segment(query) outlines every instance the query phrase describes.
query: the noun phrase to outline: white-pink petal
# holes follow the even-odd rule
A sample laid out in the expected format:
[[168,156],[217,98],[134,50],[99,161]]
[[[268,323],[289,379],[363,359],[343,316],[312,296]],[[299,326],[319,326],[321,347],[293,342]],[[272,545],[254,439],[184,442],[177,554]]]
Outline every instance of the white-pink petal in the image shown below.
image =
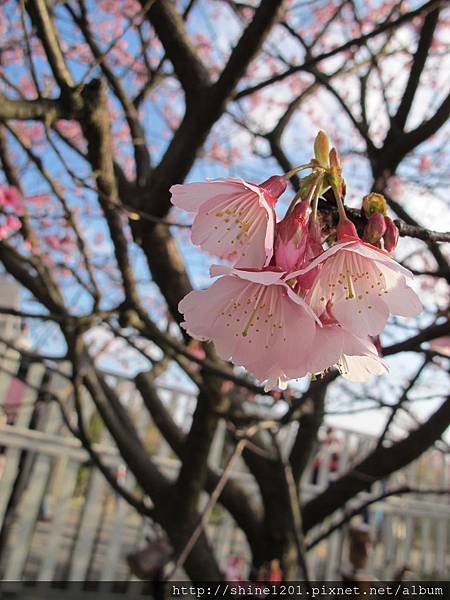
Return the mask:
[[338,365],[340,373],[344,378],[354,382],[366,382],[374,375],[379,376],[389,372],[386,363],[379,357],[374,355],[354,356],[343,355]]
[[369,244],[362,242],[358,242],[347,248],[347,249],[376,262],[380,263],[389,269],[401,274],[408,278],[412,279],[413,275],[411,271],[401,265],[396,261],[387,253]]
[[338,362],[342,354],[344,339],[344,333],[342,327],[333,325],[315,329],[316,333],[314,341],[309,353],[308,362],[308,372],[315,374],[320,373],[333,366]]
[[233,194],[237,191],[237,187],[234,183],[222,181],[224,182],[204,182],[184,184],[178,184],[174,185],[170,188],[171,198],[171,202],[177,207],[190,212],[196,213],[204,202],[216,196]]
[[[368,337],[357,337],[350,331],[338,324],[328,324],[317,330],[310,352],[308,366],[310,373],[320,373],[336,365],[343,377],[356,381],[365,381],[373,374],[379,375],[386,372],[387,368],[384,362],[379,356],[375,347]],[[293,373],[288,374],[293,378]]]
[[173,204],[195,214],[191,232],[191,238],[193,243],[212,255],[229,260],[240,266],[260,268],[269,263],[273,253],[275,214],[273,208],[266,198],[264,189],[256,185],[237,179],[231,179],[171,186]]
[[423,306],[416,293],[408,286],[405,283],[389,290],[387,294],[383,298],[391,313],[402,317],[411,318],[415,317],[422,312]]
[[218,279],[208,290],[191,292],[180,302],[179,309],[184,315],[185,321],[182,326],[196,339],[213,341],[217,352],[224,360],[231,360],[236,364],[245,367],[260,380],[284,378],[287,372],[295,371],[297,377],[307,374],[306,360],[316,331],[314,315],[306,308],[303,301],[294,301],[288,293],[288,286],[283,283],[264,285],[233,275],[226,275]]
[[421,304],[413,290],[407,286],[403,268],[384,253],[358,242],[336,243],[332,248],[318,258],[323,261],[323,266],[307,296],[307,300],[315,312],[320,315],[326,310],[345,327],[359,336],[376,335],[383,330],[390,313],[411,317],[416,316],[422,309]]

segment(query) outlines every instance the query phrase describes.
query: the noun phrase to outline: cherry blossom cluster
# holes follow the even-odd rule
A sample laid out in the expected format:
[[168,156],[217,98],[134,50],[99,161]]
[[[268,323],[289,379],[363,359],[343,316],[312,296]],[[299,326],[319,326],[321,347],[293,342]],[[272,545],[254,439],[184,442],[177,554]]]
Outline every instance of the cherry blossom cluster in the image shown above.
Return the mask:
[[20,195],[15,188],[7,186],[0,186],[0,240],[6,239],[11,235],[12,235],[21,227],[21,223],[18,217],[23,214],[23,201]]
[[[354,381],[366,381],[372,374],[381,375],[388,370],[373,341],[383,329],[390,314],[406,317],[415,317],[423,310],[419,299],[408,284],[413,275],[390,256],[398,241],[398,230],[386,214],[386,203],[380,194],[368,194],[363,203],[366,225],[362,240],[351,220],[347,218],[343,201],[345,186],[339,157],[323,132],[319,132],[314,143],[314,159],[281,176],[273,176],[258,185],[233,177],[171,187],[172,204],[193,214],[191,238],[195,245],[228,263],[211,266],[211,277],[218,277],[208,289],[190,292],[178,305],[185,319],[182,325],[194,339],[213,342],[219,356],[247,369],[270,390],[277,385],[284,390],[288,380],[321,373],[335,366],[344,377]],[[332,191],[339,213],[336,235],[324,247],[317,204],[328,190]],[[285,192],[289,178],[307,169],[312,171],[300,180],[301,184],[283,219],[277,222],[274,208],[280,196]]]

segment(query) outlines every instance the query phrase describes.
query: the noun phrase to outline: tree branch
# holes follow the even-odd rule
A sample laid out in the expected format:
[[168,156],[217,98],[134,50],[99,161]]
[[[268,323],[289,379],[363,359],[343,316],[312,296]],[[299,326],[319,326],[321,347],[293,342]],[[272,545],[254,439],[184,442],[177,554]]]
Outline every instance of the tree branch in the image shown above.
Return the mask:
[[[146,406],[150,413],[156,426],[164,438],[178,457],[182,456],[185,450],[185,435],[177,425],[159,397],[157,390],[152,380],[152,372],[138,374],[135,380],[136,386],[140,393]],[[260,523],[258,512],[259,508],[252,500],[241,486],[230,478],[223,489],[218,501],[228,510],[239,526],[245,533],[250,545],[255,541]],[[221,476],[212,468],[208,466],[206,475],[205,490],[210,493],[215,489]]]
[[414,430],[405,438],[389,447],[380,447],[374,450],[348,473],[330,484],[325,491],[306,503],[303,509],[304,529],[307,531],[322,521],[336,510],[344,506],[346,502],[360,492],[365,490],[369,490],[374,482],[385,478],[394,472],[404,467],[420,456],[430,445],[442,435],[447,428],[450,420],[450,395],[427,421]]
[[63,97],[72,100],[72,89],[75,83],[66,65],[56,29],[51,17],[45,0],[27,0],[25,4],[33,23],[36,27],[38,35],[43,45],[51,68],[56,81],[61,90]]
[[133,144],[136,168],[137,182],[140,187],[145,185],[150,175],[150,158],[145,139],[145,132],[140,122],[138,112],[132,101],[126,93],[121,81],[108,66],[105,59],[94,37],[89,24],[86,6],[84,0],[79,0],[81,13],[78,15],[68,3],[66,9],[80,29],[95,59],[99,65],[111,88],[121,104],[130,130],[131,140]]
[[383,348],[383,356],[387,356],[396,354],[400,352],[406,352],[416,350],[421,344],[443,336],[450,335],[450,321],[446,321],[441,324],[434,324],[426,328],[416,335],[409,338],[403,341],[395,343]]
[[223,101],[231,94],[237,84],[244,74],[249,64],[259,50],[268,34],[273,26],[277,21],[281,13],[283,0],[262,0],[255,11],[252,19],[233,50],[226,65],[223,70],[218,80],[213,87],[213,93]]
[[120,452],[142,489],[154,500],[164,497],[169,485],[168,481],[161,473],[151,460],[145,448],[139,439],[135,430],[131,430],[129,426],[125,426],[106,396],[99,382],[98,375],[91,370],[83,376],[83,381],[101,417],[114,440]]
[[304,394],[307,398],[307,402],[298,421],[299,425],[296,437],[290,453],[289,460],[291,465],[293,477],[298,484],[317,443],[317,435],[324,418],[325,399],[328,386],[318,385],[318,382],[311,382],[309,386],[309,390]]
[[410,71],[406,87],[397,111],[392,120],[397,128],[401,131],[404,129],[420,80],[432,43],[435,30],[438,23],[440,12],[440,7],[427,14],[424,20],[420,35],[419,41]]
[[[199,57],[186,31],[182,16],[178,13],[172,0],[157,0],[148,12],[147,15],[164,47],[167,56],[173,65],[176,74],[187,96],[191,98],[208,87],[210,83],[209,73]],[[140,0],[141,5],[145,6],[145,0]]]
[[307,544],[307,550],[310,550],[322,541],[328,537],[335,531],[341,528],[344,524],[348,522],[355,516],[360,514],[373,504],[393,496],[408,494],[435,494],[439,495],[450,494],[450,490],[436,489],[432,488],[428,489],[412,488],[408,486],[402,486],[391,491],[385,492],[362,503],[356,508],[349,511],[336,523],[331,526],[323,533],[319,535]]
[[426,13],[444,4],[443,0],[431,0],[418,8],[405,14],[394,20],[388,20],[372,30],[372,31],[357,38],[352,39],[345,43],[312,59],[304,61],[301,65],[293,66],[278,74],[260,82],[260,83],[246,88],[242,90],[235,95],[236,100],[247,96],[276,83],[296,73],[307,70],[320,62],[347,50],[365,45],[368,40],[394,28],[398,27],[422,14]]
[[51,123],[59,119],[69,119],[73,117],[72,111],[68,109],[62,104],[61,99],[52,99],[44,98],[32,100],[13,100],[0,93],[0,120],[5,121],[10,119],[19,120],[39,120]]

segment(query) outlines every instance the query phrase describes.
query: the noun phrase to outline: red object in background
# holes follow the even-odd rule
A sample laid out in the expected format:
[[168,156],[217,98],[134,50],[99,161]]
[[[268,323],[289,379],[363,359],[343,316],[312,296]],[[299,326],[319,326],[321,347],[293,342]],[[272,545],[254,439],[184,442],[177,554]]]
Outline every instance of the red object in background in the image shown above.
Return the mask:
[[6,420],[8,424],[13,424],[15,421],[19,410],[22,404],[23,398],[25,391],[25,384],[17,378],[13,378],[12,380],[3,405],[6,416]]
[[238,582],[243,581],[243,562],[240,556],[233,555],[228,558],[225,569],[225,574],[227,581]]
[[[339,454],[342,441],[335,432],[335,427],[329,426],[326,430],[325,436],[320,442],[320,447],[326,447],[332,450],[329,465],[329,472],[335,472],[338,470],[339,460]],[[314,471],[318,472],[319,471],[322,459],[320,455],[320,448],[318,453],[315,458],[313,465]]]

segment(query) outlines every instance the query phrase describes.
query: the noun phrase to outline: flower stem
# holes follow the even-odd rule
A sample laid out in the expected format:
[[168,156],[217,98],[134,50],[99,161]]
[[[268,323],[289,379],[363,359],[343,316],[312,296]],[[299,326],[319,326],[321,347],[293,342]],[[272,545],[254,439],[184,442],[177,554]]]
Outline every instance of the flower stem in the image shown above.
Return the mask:
[[318,201],[319,199],[321,186],[323,179],[323,175],[319,176],[312,192],[312,209],[311,220],[314,224],[317,220]]
[[284,174],[284,176],[288,179],[289,179],[297,173],[302,170],[313,167],[314,165],[310,162],[298,166]]
[[[318,172],[315,179],[312,181],[311,186],[305,199],[310,204],[312,199],[319,185],[323,178],[323,172]],[[304,190],[300,187],[289,206],[286,212],[286,217],[292,212],[296,205]]]
[[345,221],[348,219],[347,218],[343,201],[341,195],[337,189],[334,185],[332,185],[332,189],[336,200],[339,216],[340,221]]

